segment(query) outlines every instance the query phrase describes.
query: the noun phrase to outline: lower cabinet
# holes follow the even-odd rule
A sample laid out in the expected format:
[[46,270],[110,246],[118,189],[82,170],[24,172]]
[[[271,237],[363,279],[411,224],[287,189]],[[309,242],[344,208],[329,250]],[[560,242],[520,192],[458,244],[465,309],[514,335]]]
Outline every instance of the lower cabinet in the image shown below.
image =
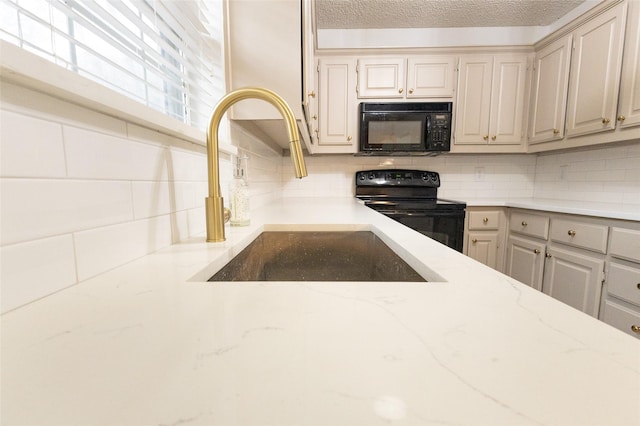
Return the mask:
[[570,249],[555,247],[548,247],[545,257],[544,273],[542,291],[552,297],[561,301],[594,317],[598,317],[599,311],[601,290],[604,276],[604,259]]
[[616,227],[612,227],[609,248],[610,259],[607,270],[607,277],[605,281],[605,290],[601,311],[601,320],[633,336],[640,338],[640,230],[635,230]]
[[473,258],[504,273],[529,286],[611,325],[632,336],[640,338],[640,222],[515,208],[483,207],[468,207],[466,217],[464,253]]
[[542,292],[544,262],[546,251],[546,243],[534,239],[515,236],[510,236],[507,245],[507,261],[505,269],[505,273],[521,282],[526,284]]
[[504,246],[503,242],[505,233],[504,225],[505,221],[505,214],[504,209],[496,208],[472,207],[468,207],[465,222],[465,237],[463,247],[464,254],[496,270],[502,271],[503,267],[503,258]]

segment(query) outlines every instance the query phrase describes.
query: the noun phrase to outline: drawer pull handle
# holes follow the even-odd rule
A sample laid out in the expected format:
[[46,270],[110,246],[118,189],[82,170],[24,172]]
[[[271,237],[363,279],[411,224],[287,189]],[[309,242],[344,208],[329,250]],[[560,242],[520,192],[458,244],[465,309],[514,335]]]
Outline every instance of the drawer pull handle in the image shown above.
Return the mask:
[[472,243],[475,244],[476,244],[478,240],[475,238],[473,240],[472,238]]
[[521,224],[524,228],[525,227],[529,224],[525,221],[522,221]]
[[534,249],[533,253],[534,251],[534,254],[538,255],[536,254],[540,254],[540,250],[538,249]]
[[488,217],[484,217],[483,219],[483,223],[487,224],[486,223],[490,220],[489,219]]
[[636,325],[632,325],[631,328],[631,330],[635,333],[640,333],[640,326]]
[[574,230],[569,230],[568,233],[569,236],[574,237],[576,235],[576,231]]

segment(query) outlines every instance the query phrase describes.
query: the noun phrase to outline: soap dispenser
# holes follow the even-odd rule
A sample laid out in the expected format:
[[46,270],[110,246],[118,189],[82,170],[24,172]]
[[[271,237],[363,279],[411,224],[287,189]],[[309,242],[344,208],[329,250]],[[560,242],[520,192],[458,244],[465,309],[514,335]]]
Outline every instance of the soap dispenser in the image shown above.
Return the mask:
[[250,223],[249,189],[246,177],[247,156],[236,156],[235,159],[233,180],[231,181],[229,193],[230,197],[230,213],[231,211],[230,222],[231,226],[248,226]]

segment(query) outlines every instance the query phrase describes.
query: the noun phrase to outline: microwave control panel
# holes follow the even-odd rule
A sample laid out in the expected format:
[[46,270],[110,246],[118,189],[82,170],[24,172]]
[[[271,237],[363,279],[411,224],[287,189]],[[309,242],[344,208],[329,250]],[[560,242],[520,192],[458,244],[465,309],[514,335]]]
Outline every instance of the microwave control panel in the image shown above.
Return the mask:
[[426,145],[426,150],[449,150],[450,146],[451,124],[451,113],[441,112],[443,113],[432,113],[429,115],[427,136]]

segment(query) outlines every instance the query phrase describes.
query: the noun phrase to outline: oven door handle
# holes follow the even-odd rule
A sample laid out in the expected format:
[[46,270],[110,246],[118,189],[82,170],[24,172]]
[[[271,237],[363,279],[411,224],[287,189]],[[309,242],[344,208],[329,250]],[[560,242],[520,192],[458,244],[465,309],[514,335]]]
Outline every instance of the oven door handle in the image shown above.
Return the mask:
[[366,205],[387,206],[397,206],[398,204],[398,203],[390,201],[371,201],[366,203]]

